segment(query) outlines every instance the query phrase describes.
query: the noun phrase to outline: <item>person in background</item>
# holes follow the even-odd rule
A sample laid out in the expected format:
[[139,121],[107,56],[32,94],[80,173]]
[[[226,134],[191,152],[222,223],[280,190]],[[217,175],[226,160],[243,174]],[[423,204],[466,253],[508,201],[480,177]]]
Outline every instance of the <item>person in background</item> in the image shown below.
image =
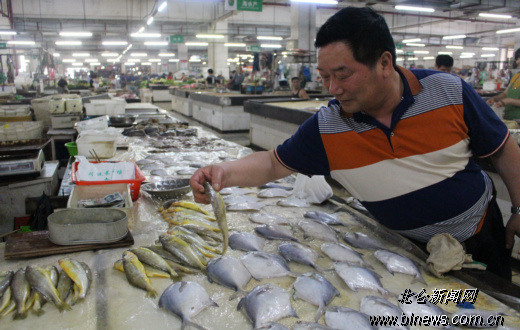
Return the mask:
[[183,72],[181,76],[180,80],[183,82],[187,81],[188,78],[187,77],[184,72]]
[[[474,260],[487,264],[487,271],[511,281],[510,257],[515,235],[520,235],[520,165],[520,149],[504,124],[476,92],[457,76],[432,70],[408,70],[396,65],[396,49],[393,38],[383,17],[369,7],[345,7],[330,17],[318,31],[315,41],[317,52],[317,68],[325,86],[335,99],[303,123],[295,134],[274,150],[256,152],[238,160],[209,165],[197,170],[189,180],[196,203],[208,203],[203,184],[208,181],[216,191],[232,186],[255,187],[298,172],[309,176],[322,175],[333,178],[352,194],[383,225],[423,245],[434,236],[445,232],[465,245],[466,253],[472,254]],[[492,180],[472,157],[490,158],[506,185],[514,208],[505,229]]]
[[232,85],[231,89],[236,91],[240,91],[241,85],[243,82],[245,78],[245,74],[241,66],[238,66],[235,74],[233,78],[232,79]]
[[454,62],[454,59],[450,56],[445,54],[441,54],[436,57],[435,62],[435,66],[436,70],[445,72],[450,73],[451,73]]
[[127,75],[126,77],[125,73],[121,73],[120,79],[121,87],[122,89],[126,88],[127,80]]
[[[513,76],[506,90],[503,92],[495,96],[488,99],[487,103],[492,106],[497,106],[501,107],[505,106],[503,117],[503,119],[509,120],[520,119],[520,72]],[[519,67],[520,63],[520,48],[515,51],[514,56],[514,61],[513,68]]]
[[65,76],[62,76],[59,80],[57,84],[57,90],[59,94],[68,93],[68,87],[67,89],[68,83]]
[[292,97],[295,98],[309,99],[309,97],[305,90],[300,86],[300,81],[299,77],[294,77],[291,79],[292,89]]
[[167,78],[167,80],[173,80],[173,73],[171,72],[169,72]]
[[216,76],[215,78],[213,69],[207,69],[208,75],[206,79],[206,85],[211,85],[211,86],[215,85],[216,81]]

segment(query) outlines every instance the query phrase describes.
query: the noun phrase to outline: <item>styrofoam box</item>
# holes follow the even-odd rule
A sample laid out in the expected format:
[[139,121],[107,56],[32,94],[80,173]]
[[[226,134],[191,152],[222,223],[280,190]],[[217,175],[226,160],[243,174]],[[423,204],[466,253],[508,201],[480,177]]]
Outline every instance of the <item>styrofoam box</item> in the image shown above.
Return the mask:
[[61,115],[52,115],[51,118],[52,128],[73,128],[75,123],[80,121],[81,119],[81,115],[79,114],[65,114]]
[[53,97],[49,102],[49,111],[51,114],[54,113],[64,113],[65,111],[65,99],[61,98],[55,98]]
[[82,155],[89,158],[93,158],[92,157],[89,151],[94,149],[99,158],[105,159],[114,157],[117,148],[116,143],[117,137],[116,135],[102,134],[93,135],[85,134],[80,136],[76,141],[78,150],[78,155]]
[[108,128],[108,120],[109,120],[108,116],[100,116],[95,118],[94,118],[77,122],[74,126],[79,133],[86,130],[104,130]]
[[102,115],[106,115],[111,116],[120,115],[125,113],[126,102],[123,100],[113,99],[108,100],[91,100],[90,103],[85,104],[86,114],[89,116]]
[[83,109],[83,106],[82,99],[78,97],[77,99],[69,99],[65,101],[65,106],[67,114],[68,113],[81,113]]
[[133,203],[132,201],[129,184],[104,184],[102,185],[77,185],[73,186],[72,190],[67,203],[67,208],[78,208],[78,201],[88,199],[101,198],[109,194],[113,193],[118,192],[123,195],[124,192],[125,196],[124,198],[125,202],[125,207],[117,208],[125,212],[127,215],[128,220],[131,220]]
[[42,122],[38,121],[35,122],[31,121],[19,121],[21,122],[16,122],[0,123],[0,141],[12,141],[25,140],[38,139],[42,137],[43,126]]

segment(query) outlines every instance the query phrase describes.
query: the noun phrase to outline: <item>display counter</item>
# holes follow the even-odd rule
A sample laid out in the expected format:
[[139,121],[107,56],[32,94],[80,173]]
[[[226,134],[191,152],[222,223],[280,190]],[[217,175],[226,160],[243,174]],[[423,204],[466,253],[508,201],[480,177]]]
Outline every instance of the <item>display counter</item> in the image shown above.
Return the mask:
[[189,117],[193,117],[193,112],[192,101],[189,97],[190,93],[196,90],[176,88],[174,89],[170,89],[171,103],[171,109],[185,116]]
[[310,117],[323,106],[327,106],[328,102],[332,97],[313,99],[306,100],[300,99],[283,99],[249,100],[244,103],[244,111],[250,115],[250,144],[261,149],[269,150],[273,149],[294,134],[302,123]]
[[254,100],[277,99],[290,97],[290,92],[280,92],[269,94],[240,94],[237,92],[222,93],[192,92],[189,97],[192,101],[193,114],[193,118],[221,132],[249,131],[250,127],[250,114],[244,111],[244,103],[248,100]]

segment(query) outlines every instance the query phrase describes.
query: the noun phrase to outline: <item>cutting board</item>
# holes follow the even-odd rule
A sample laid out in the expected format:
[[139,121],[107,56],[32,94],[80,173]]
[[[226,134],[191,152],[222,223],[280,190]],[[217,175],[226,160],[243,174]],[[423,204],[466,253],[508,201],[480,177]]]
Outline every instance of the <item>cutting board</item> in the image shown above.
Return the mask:
[[132,235],[129,230],[128,233],[124,238],[119,241],[108,243],[104,243],[77,245],[58,245],[51,242],[48,238],[48,231],[39,231],[34,232],[9,235],[5,246],[4,259],[10,259],[31,258],[59,254],[70,253],[91,250],[105,249],[129,246],[134,245],[134,240]]

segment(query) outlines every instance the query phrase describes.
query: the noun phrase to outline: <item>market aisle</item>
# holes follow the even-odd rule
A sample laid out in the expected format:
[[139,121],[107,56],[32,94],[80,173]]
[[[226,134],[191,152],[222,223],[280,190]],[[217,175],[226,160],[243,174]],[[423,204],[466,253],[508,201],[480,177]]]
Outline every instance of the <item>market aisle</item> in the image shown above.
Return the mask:
[[175,117],[181,120],[188,122],[190,126],[198,126],[202,127],[207,131],[212,133],[225,140],[233,142],[243,146],[249,146],[250,142],[249,137],[249,132],[235,133],[221,133],[202,123],[190,117],[187,117],[180,113],[171,110],[171,102],[157,102],[152,104],[154,104],[162,109],[167,110]]

